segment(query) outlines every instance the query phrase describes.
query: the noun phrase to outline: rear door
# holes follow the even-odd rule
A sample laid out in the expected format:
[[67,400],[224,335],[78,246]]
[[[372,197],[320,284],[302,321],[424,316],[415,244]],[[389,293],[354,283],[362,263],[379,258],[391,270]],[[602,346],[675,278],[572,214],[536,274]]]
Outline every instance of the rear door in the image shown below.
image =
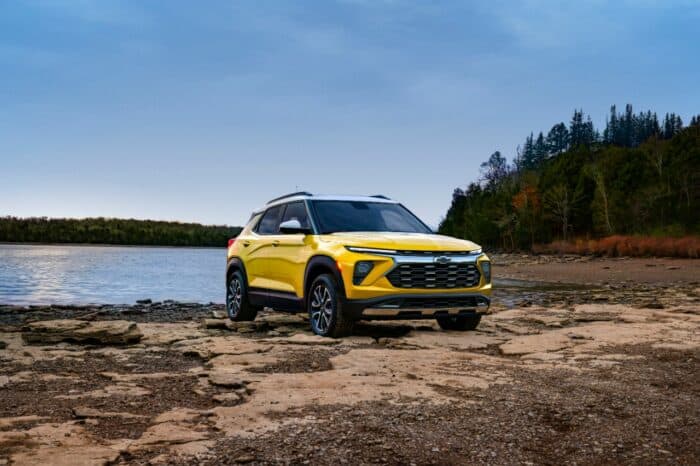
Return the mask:
[[260,220],[250,236],[247,238],[243,239],[243,247],[247,249],[247,258],[245,263],[248,280],[248,284],[252,292],[272,289],[275,281],[270,277],[270,261],[274,255],[277,248],[276,239],[279,233],[279,226],[284,207],[283,205],[271,207],[264,212]]

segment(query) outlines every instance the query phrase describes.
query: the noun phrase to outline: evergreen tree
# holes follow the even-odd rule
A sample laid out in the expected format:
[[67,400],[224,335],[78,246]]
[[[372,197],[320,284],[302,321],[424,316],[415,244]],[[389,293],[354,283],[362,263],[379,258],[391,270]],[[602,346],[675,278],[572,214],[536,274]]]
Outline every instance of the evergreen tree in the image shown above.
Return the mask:
[[583,111],[575,110],[571,120],[569,132],[570,136],[570,147],[584,146],[587,147],[597,140],[597,134],[594,128],[590,115],[584,122]]
[[547,149],[550,156],[558,155],[567,150],[569,146],[569,132],[565,124],[562,122],[553,126],[549,132],[546,139]]
[[541,131],[534,143],[533,148],[533,162],[534,168],[540,167],[542,163],[546,160],[548,153],[547,144],[546,144],[544,136]]
[[536,166],[535,146],[533,133],[531,133],[526,139],[521,151],[520,150],[516,159],[516,165],[519,171],[526,170],[533,170]]

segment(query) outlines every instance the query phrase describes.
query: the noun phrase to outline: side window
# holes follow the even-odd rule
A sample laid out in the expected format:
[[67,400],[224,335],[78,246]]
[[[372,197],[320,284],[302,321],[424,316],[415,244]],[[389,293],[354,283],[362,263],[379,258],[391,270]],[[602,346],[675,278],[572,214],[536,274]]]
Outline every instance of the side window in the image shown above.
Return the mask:
[[280,216],[283,206],[276,206],[267,210],[264,214],[259,223],[256,232],[262,235],[266,235],[277,234],[279,231]]
[[303,202],[294,202],[287,205],[282,221],[282,223],[286,221],[295,219],[299,221],[300,225],[304,228],[310,228],[310,226],[306,208]]

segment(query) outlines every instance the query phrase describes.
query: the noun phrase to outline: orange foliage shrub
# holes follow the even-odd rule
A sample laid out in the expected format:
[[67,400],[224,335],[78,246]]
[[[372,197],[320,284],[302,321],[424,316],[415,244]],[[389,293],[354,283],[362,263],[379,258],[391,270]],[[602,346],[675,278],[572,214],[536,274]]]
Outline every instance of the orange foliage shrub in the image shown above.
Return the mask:
[[648,257],[652,256],[663,257],[696,258],[700,257],[700,236],[688,236],[679,238],[667,237],[649,237],[614,235],[596,240],[590,240],[578,239],[573,242],[555,241],[546,245],[536,245],[532,250],[537,253],[592,255],[615,257],[619,256],[638,257]]

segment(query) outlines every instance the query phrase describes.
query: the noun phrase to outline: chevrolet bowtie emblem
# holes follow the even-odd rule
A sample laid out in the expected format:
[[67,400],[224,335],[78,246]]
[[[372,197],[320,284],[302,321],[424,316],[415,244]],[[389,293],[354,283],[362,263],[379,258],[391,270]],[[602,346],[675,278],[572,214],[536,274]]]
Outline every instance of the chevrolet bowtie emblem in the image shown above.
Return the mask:
[[438,263],[443,264],[451,262],[451,258],[446,256],[439,256],[434,259],[434,262]]

